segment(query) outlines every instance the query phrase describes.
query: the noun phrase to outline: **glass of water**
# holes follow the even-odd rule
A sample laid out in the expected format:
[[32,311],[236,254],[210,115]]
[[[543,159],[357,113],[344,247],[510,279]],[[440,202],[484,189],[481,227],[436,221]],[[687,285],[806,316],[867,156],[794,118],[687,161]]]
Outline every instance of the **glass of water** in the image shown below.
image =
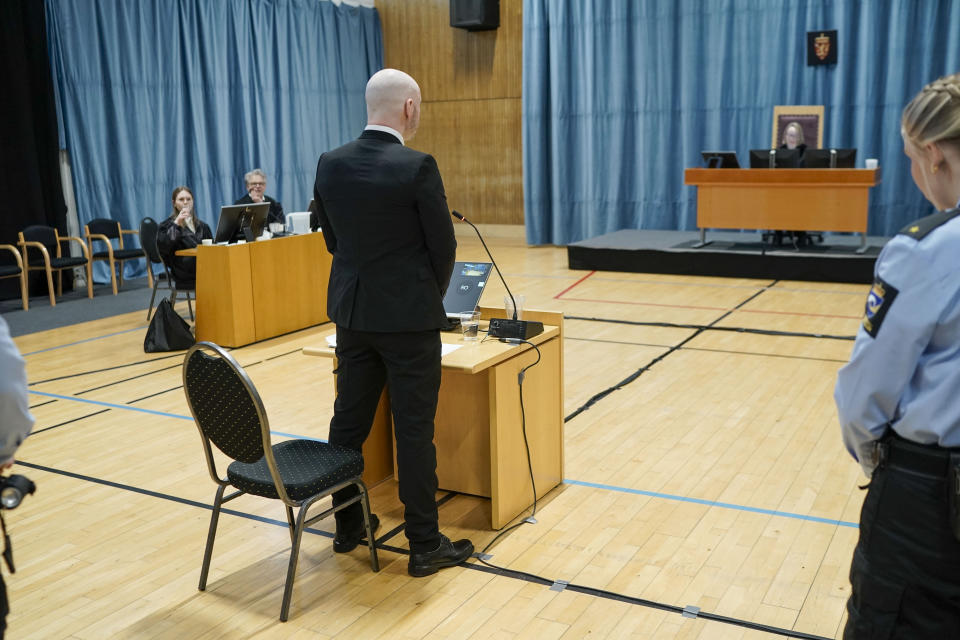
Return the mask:
[[460,313],[460,321],[463,341],[476,341],[478,338],[478,333],[480,317],[480,312],[477,311]]

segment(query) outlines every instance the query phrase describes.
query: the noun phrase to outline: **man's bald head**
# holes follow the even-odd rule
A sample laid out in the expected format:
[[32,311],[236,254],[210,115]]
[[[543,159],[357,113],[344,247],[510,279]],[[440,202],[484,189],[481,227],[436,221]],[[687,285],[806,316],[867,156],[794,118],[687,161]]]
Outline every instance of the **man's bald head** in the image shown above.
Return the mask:
[[368,123],[388,126],[397,130],[407,139],[411,138],[416,131],[419,121],[421,93],[416,81],[409,75],[396,69],[383,69],[374,74],[367,83],[365,95],[367,107]]

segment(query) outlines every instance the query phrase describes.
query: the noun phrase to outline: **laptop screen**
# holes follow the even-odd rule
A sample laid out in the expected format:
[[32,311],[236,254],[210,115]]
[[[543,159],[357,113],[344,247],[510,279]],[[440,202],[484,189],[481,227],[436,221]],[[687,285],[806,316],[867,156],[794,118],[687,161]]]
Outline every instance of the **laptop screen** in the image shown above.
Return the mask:
[[445,311],[448,318],[457,318],[460,313],[472,312],[476,309],[492,266],[490,262],[459,262],[455,263],[450,283],[443,301]]

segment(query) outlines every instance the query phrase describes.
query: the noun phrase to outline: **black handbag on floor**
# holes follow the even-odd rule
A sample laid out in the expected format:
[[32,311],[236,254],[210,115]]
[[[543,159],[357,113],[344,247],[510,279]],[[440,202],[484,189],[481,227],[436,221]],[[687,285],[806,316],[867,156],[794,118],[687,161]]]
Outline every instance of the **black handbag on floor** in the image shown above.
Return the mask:
[[189,348],[196,342],[189,325],[177,314],[167,298],[163,298],[158,305],[149,326],[144,342],[144,351],[148,353],[184,350]]

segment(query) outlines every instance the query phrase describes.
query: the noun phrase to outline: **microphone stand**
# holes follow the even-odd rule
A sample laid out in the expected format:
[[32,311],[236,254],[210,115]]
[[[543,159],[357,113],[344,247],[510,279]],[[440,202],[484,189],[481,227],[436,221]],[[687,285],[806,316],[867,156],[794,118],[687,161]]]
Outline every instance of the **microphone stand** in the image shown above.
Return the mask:
[[505,319],[491,318],[488,332],[489,336],[504,339],[519,339],[523,340],[537,335],[543,332],[543,324],[539,322],[518,320],[518,310],[515,299],[497,265],[478,228],[457,211],[452,209],[451,214],[459,220],[466,223],[473,228],[481,242],[509,296],[513,306],[513,319]]

